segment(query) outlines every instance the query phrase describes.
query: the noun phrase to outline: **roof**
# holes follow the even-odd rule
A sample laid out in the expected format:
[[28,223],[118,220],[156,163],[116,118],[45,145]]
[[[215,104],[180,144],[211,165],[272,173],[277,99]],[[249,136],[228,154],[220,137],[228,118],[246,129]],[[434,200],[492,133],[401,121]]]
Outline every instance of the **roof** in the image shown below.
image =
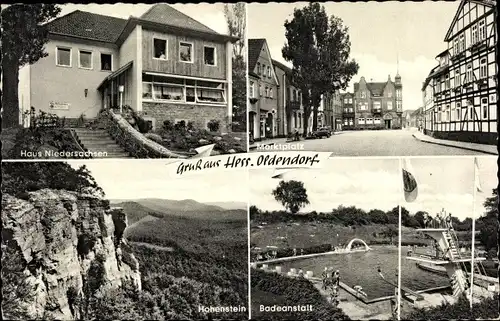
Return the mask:
[[220,34],[199,22],[175,9],[167,4],[155,4],[139,18],[131,17],[124,19],[108,16],[77,10],[53,20],[46,25],[50,33],[110,43],[119,44],[124,41],[129,34],[135,27],[136,23],[160,30],[166,29],[172,32],[183,34],[187,33],[192,36],[228,40],[233,42],[238,40],[238,38],[226,35]]
[[424,91],[427,86],[432,78],[433,75],[436,70],[439,66],[434,67],[431,71],[430,71],[428,76],[427,77],[424,82],[421,90]]
[[167,4],[161,3],[153,6],[145,13],[140,17],[141,20],[167,25],[175,27],[184,28],[197,31],[219,35],[217,32],[194,19],[175,9]]
[[60,17],[46,24],[48,31],[53,34],[64,35],[87,39],[111,43],[115,43],[124,29],[128,20],[77,10]]
[[133,61],[130,61],[121,67],[117,70],[113,72],[109,75],[102,81],[98,87],[98,91],[99,90],[107,83],[111,80],[116,78],[123,73],[132,67],[133,63]]
[[[384,89],[387,83],[388,82],[366,82],[367,89],[369,90],[372,95],[377,96],[382,96],[383,94]],[[355,83],[354,86],[354,90],[356,93],[359,89],[359,83]]]
[[459,15],[465,4],[469,2],[474,3],[488,7],[492,8],[496,6],[496,0],[484,0],[480,1],[468,0],[462,0],[458,8],[446,34],[444,41],[449,41],[453,32],[453,28],[457,20]]
[[266,40],[262,38],[258,39],[248,39],[248,68],[249,72],[254,70],[260,54],[260,52]]
[[272,59],[273,66],[282,69],[286,74],[291,76],[292,74],[292,69],[289,67],[278,61],[274,59]]

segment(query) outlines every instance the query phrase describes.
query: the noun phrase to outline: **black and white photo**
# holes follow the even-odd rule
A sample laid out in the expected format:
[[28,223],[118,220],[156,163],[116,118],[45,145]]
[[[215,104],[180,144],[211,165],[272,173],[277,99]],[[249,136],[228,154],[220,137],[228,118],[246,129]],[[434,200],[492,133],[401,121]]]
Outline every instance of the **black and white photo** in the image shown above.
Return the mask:
[[246,115],[246,54],[245,50],[246,8],[245,3],[225,4],[127,4],[114,4],[43,4],[36,6],[29,4],[6,5],[2,11],[3,127],[2,138],[7,144],[2,150],[3,157],[9,159],[74,158],[186,158],[199,154],[197,148],[214,144],[212,155],[247,152]]

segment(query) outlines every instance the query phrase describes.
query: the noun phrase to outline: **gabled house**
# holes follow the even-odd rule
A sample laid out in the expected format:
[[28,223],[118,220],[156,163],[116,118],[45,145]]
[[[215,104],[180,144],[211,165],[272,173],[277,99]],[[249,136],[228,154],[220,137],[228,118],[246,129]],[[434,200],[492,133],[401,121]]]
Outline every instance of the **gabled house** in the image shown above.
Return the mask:
[[249,81],[248,85],[249,89],[248,98],[249,96],[248,120],[250,133],[253,139],[257,140],[274,137],[278,135],[278,121],[283,122],[283,117],[278,115],[278,87],[280,84],[276,75],[269,49],[265,39],[248,39],[248,67]]
[[180,121],[191,122],[197,127],[206,128],[208,122],[214,119],[220,122],[221,129],[231,121],[232,103],[232,45],[237,38],[218,33],[197,21],[166,4],[155,4],[142,16],[123,19],[76,10],[47,24],[49,41],[46,45],[48,56],[31,65],[24,72],[26,82],[19,86],[23,93],[21,106],[25,111],[29,106],[67,118],[95,118],[101,109],[129,106],[152,124],[153,128],[162,126],[166,120],[175,123]]
[[359,82],[354,84],[355,112],[355,129],[402,129],[402,87],[401,76],[397,73],[394,83],[389,75],[387,82],[367,82],[363,76]]
[[[438,64],[431,72],[425,82],[424,90],[430,86],[433,92],[432,102],[424,102],[425,110],[425,133],[437,138],[489,144],[496,144],[498,136],[497,76],[498,68],[496,61],[497,36],[496,32],[497,6],[496,1],[484,1],[462,0],[451,22],[444,39],[447,44],[445,50],[437,55]],[[432,113],[428,107],[432,104]]]
[[277,113],[278,117],[284,119],[284,121],[278,121],[278,135],[283,136],[296,131],[303,134],[303,115],[304,111],[301,99],[301,93],[299,88],[293,84],[292,69],[278,61],[273,60],[273,65],[280,84],[278,88],[278,102]]
[[354,106],[355,106],[354,94],[352,93],[346,92],[348,93],[342,93],[340,94],[342,113],[342,118],[343,124],[342,129],[345,130],[350,130],[355,129],[355,110]]

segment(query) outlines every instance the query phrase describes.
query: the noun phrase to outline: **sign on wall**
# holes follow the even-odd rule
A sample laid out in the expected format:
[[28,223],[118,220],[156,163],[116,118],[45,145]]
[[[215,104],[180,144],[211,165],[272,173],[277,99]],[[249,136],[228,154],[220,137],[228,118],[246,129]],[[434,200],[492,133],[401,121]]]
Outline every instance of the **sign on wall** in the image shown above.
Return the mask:
[[70,105],[69,103],[57,102],[50,102],[49,105],[50,109],[55,110],[69,110]]

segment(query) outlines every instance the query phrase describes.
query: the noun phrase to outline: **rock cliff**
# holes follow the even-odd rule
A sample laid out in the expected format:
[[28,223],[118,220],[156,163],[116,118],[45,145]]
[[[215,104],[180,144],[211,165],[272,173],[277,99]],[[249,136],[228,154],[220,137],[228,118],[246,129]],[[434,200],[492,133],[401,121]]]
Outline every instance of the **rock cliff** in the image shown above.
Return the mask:
[[127,285],[138,291],[141,291],[141,279],[137,261],[123,238],[123,232],[127,223],[126,216],[120,208],[109,208],[109,201],[90,195],[60,190],[43,189],[33,192],[24,193],[17,197],[6,194],[2,196],[2,247],[20,259],[21,274],[29,288],[29,297],[19,298],[17,303],[27,312],[29,319],[49,319],[70,320],[80,318],[80,309],[74,306],[77,301],[103,291]]

